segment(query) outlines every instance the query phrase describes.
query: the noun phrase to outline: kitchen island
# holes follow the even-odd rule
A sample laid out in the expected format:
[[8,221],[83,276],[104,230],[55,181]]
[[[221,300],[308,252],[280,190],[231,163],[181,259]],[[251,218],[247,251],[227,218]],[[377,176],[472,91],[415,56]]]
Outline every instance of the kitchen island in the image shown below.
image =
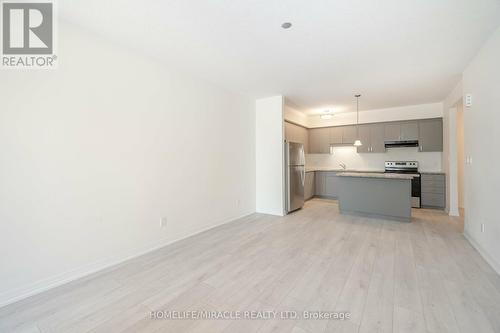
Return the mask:
[[414,176],[402,174],[381,173],[341,172],[336,175],[339,177],[339,192],[338,199],[340,212],[348,214],[357,214],[365,216],[410,222],[412,205],[411,198],[411,181]]

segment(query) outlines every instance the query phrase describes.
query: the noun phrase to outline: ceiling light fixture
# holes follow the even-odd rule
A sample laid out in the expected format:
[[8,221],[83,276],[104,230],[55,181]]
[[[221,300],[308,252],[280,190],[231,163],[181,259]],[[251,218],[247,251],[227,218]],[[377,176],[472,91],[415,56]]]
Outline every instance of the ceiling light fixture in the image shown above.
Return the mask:
[[292,27],[292,23],[288,22],[283,22],[285,23],[282,23],[281,27],[284,29],[288,29]]
[[320,118],[324,120],[328,120],[332,118],[333,116],[333,115],[329,113],[332,111],[328,110],[326,110],[325,109],[324,114],[320,115]]
[[354,146],[358,147],[363,145],[359,137],[359,97],[361,97],[361,95],[360,94],[356,94],[355,97],[356,97],[357,113],[356,131],[357,132],[356,139],[354,143]]

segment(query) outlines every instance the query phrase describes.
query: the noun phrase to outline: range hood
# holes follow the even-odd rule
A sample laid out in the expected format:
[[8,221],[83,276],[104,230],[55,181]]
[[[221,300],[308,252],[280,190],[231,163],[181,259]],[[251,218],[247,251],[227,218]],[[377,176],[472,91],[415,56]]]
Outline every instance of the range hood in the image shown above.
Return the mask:
[[385,141],[385,148],[393,148],[412,147],[417,147],[420,145],[419,144],[418,140],[408,140],[406,141]]

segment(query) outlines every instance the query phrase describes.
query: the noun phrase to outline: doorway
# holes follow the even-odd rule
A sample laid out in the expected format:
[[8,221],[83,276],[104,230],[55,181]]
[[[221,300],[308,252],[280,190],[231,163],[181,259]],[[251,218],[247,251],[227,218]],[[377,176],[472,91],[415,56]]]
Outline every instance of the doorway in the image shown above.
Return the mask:
[[465,154],[464,141],[464,113],[462,99],[457,103],[456,112],[456,137],[457,159],[457,181],[458,203],[458,207],[460,216],[464,217],[465,212],[464,193]]

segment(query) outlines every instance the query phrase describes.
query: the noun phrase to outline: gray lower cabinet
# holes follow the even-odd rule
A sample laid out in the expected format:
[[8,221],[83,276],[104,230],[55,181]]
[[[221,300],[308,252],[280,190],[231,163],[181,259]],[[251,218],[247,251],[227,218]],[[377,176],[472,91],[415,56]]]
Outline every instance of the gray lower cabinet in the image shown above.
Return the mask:
[[315,174],[315,195],[318,196],[332,198],[338,198],[338,182],[339,178],[336,172],[318,171]]
[[446,189],[446,178],[444,174],[421,174],[421,203],[422,207],[429,208],[439,208],[441,209],[445,207]]
[[326,196],[326,184],[325,182],[326,174],[325,172],[317,171],[315,173],[315,195],[318,196]]
[[443,123],[441,118],[432,119],[422,120],[419,121],[419,150],[422,152],[443,152]]
[[312,198],[315,194],[315,172],[306,172],[305,176],[304,195],[304,199],[307,200]]
[[337,172],[326,172],[325,179],[325,188],[326,196],[332,198],[337,198],[338,196],[338,191],[339,187],[338,182],[339,184],[339,178],[336,173]]

